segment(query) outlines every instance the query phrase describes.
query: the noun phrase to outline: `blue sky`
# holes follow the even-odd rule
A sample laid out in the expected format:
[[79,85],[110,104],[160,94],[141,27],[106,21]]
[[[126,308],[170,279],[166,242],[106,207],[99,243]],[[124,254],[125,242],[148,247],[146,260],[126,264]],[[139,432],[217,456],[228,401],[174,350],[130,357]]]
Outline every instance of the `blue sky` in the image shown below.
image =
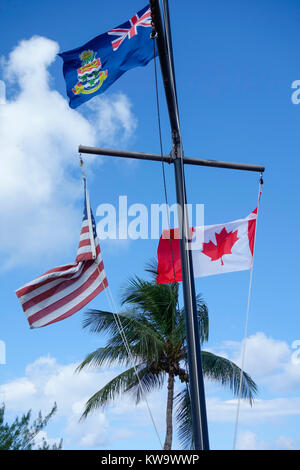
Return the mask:
[[[130,400],[122,400],[84,423],[77,423],[84,401],[113,375],[113,370],[88,371],[81,376],[74,375],[75,364],[104,340],[82,330],[83,311],[60,323],[31,331],[14,292],[19,287],[50,268],[73,261],[77,247],[82,211],[82,187],[77,155],[78,144],[112,147],[159,153],[153,64],[127,72],[105,94],[74,110],[68,109],[61,60],[56,53],[80,46],[95,36],[123,22],[145,5],[137,1],[97,2],[85,10],[77,1],[0,1],[1,51],[1,78],[6,86],[6,104],[0,105],[0,135],[1,139],[0,206],[2,228],[0,236],[1,316],[0,340],[6,344],[6,364],[0,364],[0,398],[5,400],[10,417],[29,409],[47,411],[55,400],[58,404],[57,416],[46,431],[48,439],[64,438],[64,448],[142,448],[160,448],[144,404],[137,408]],[[238,444],[242,448],[299,448],[300,370],[292,343],[300,338],[298,330],[299,196],[298,186],[299,162],[300,106],[292,103],[292,83],[300,78],[298,43],[300,6],[296,0],[211,1],[170,3],[176,73],[184,149],[186,156],[263,164],[267,167],[258,226],[246,362],[246,369],[259,385],[259,397],[252,409],[245,405],[241,410]],[[196,167],[186,168],[188,203],[205,203],[205,224],[216,224],[245,217],[256,206],[259,175],[245,172]],[[85,161],[93,212],[103,202],[117,205],[120,194],[128,196],[128,204],[164,203],[161,165],[155,163],[126,161],[86,156]],[[249,272],[196,279],[196,289],[207,300],[210,316],[210,338],[206,348],[239,362],[244,328]],[[157,240],[100,241],[110,287],[116,299],[128,278],[135,274],[144,276],[144,264],[156,254]],[[211,447],[217,449],[232,448],[236,403],[231,394],[208,382],[206,387]],[[163,438],[165,393],[161,391],[148,399]],[[164,154],[171,149],[168,118],[161,81],[159,82]],[[173,167],[166,166],[169,203],[175,203]],[[106,297],[103,292],[90,306],[107,309]]]

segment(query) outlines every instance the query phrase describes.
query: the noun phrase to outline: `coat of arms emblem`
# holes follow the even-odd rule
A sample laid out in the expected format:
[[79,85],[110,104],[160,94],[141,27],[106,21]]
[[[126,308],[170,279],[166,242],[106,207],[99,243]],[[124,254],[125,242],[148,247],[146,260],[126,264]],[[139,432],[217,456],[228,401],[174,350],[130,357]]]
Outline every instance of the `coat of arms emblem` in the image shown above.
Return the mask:
[[104,81],[107,77],[108,71],[101,71],[102,66],[100,58],[96,58],[97,53],[91,50],[87,50],[82,52],[79,56],[82,62],[81,68],[77,68],[78,82],[72,90],[75,95],[81,94],[89,94],[93,93],[99,89],[102,85]]

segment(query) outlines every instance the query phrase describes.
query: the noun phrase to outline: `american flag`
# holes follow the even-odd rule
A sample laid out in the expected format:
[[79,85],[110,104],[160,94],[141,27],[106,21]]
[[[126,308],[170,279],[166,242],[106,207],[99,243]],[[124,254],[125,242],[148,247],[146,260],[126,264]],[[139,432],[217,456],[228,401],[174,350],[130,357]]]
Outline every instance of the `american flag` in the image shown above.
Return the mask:
[[137,28],[138,26],[147,27],[151,27],[151,12],[149,8],[140,18],[137,13],[129,20],[130,26],[129,28],[121,27],[116,28],[109,31],[108,32],[109,35],[115,35],[120,37],[111,42],[113,49],[115,52],[127,37],[130,39],[138,34]]
[[19,289],[16,292],[31,328],[36,328],[45,326],[64,319],[74,314],[97,296],[108,285],[96,231],[95,221],[90,207],[88,191],[87,192],[85,177],[84,179],[84,188],[85,194],[84,211],[81,231],[77,255],[75,263],[54,268],[48,271]]

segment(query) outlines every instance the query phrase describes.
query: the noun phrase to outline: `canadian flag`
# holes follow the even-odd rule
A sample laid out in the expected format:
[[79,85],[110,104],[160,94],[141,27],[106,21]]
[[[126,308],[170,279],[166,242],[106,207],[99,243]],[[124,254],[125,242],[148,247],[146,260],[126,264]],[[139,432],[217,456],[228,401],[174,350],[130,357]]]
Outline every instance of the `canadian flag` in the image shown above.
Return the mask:
[[[250,269],[252,265],[257,214],[257,207],[252,213],[245,218],[222,224],[191,228],[191,238],[190,248],[192,251],[192,256],[194,272],[194,277],[202,277],[206,276]],[[157,283],[165,283],[178,282],[182,280],[179,233],[178,229],[172,229],[170,230],[164,230],[161,236],[157,252],[158,256],[158,274],[156,279]],[[198,240],[202,240],[201,244]]]

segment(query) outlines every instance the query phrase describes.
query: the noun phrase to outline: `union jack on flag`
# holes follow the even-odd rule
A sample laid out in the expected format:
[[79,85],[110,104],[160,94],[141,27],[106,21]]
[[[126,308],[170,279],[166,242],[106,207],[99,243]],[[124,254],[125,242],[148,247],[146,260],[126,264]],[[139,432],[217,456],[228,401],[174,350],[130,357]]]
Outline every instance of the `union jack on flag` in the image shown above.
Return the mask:
[[63,60],[63,71],[66,83],[67,92],[70,102],[70,107],[75,108],[98,94],[105,92],[114,82],[126,72],[138,66],[145,66],[158,54],[157,49],[153,47],[153,40],[150,36],[151,26],[151,11],[148,4],[133,15],[130,19],[102,34],[94,38],[83,45],[74,49],[59,54]]
[[138,34],[138,29],[137,31],[138,26],[145,27],[151,27],[151,12],[149,8],[146,12],[139,17],[137,13],[128,21],[130,24],[129,28],[119,27],[108,31],[108,34],[113,35],[119,36],[120,37],[112,41],[112,47],[115,52],[127,37],[130,39],[134,37],[134,36]]

